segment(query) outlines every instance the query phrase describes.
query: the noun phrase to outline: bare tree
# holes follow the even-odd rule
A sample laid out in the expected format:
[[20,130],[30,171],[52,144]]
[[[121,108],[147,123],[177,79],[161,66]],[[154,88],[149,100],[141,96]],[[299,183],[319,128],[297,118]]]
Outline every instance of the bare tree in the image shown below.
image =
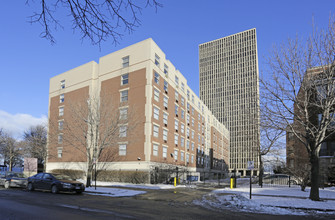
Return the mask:
[[265,97],[267,103],[264,110],[271,120],[273,128],[285,131],[288,129],[305,147],[308,154],[311,172],[311,189],[309,199],[319,201],[319,154],[321,143],[327,140],[335,131],[333,124],[334,120],[335,92],[334,88],[335,80],[335,65],[334,61],[335,53],[335,23],[333,18],[330,18],[328,28],[324,30],[320,30],[315,27],[312,34],[306,41],[298,38],[289,40],[288,43],[274,48],[272,55],[268,58],[269,68],[269,74],[261,79],[261,83]]
[[[72,26],[73,30],[79,30],[81,34],[81,39],[88,38],[93,45],[100,45],[102,41],[106,41],[110,36],[115,44],[121,39],[123,35],[121,29],[130,33],[134,31],[141,23],[139,18],[144,7],[154,7],[157,12],[157,8],[163,6],[156,0],[143,0],[139,1],[131,0],[86,0],[82,1],[74,0],[59,0],[51,1],[41,0],[39,3],[41,7],[40,11],[34,13],[30,18],[30,23],[40,23],[44,30],[41,34],[41,37],[46,39],[55,44],[55,39],[51,29],[63,28],[60,21],[56,17],[58,11],[65,11],[72,20]],[[26,4],[28,4],[35,1],[26,0]]]
[[[100,169],[106,164],[115,161],[119,158],[119,143],[124,142],[131,143],[129,138],[131,135],[131,139],[135,139],[135,133],[132,132],[136,127],[138,123],[134,109],[129,106],[125,107],[117,105],[118,106],[113,105],[110,98],[97,98],[92,96],[84,100],[70,101],[71,104],[67,105],[69,117],[65,119],[62,129],[62,141],[64,145],[64,150],[80,152],[81,155],[74,155],[76,161],[86,161],[87,165],[86,172],[86,185],[90,186],[94,167],[98,164]],[[51,143],[57,135],[54,133],[49,133],[49,137],[55,137],[48,139]]]
[[[273,129],[268,123],[270,122],[265,118],[267,117],[262,117],[261,122],[260,130],[260,134],[261,142],[260,140],[259,161],[259,186],[263,186],[264,164],[264,160],[267,155],[271,154],[272,157],[275,157],[281,154],[281,150],[282,150],[284,145],[281,140],[281,139],[284,135],[284,131],[276,129]],[[270,161],[265,161],[266,162],[270,162]],[[271,158],[271,160],[272,161],[273,158]]]
[[22,156],[22,150],[19,142],[17,142],[12,136],[7,133],[2,131],[0,135],[0,154],[2,154],[4,160],[4,164],[7,164],[9,167],[9,171],[12,171],[12,168],[17,165],[21,165],[22,163],[22,159],[21,154]]
[[47,130],[45,126],[41,125],[35,125],[37,126],[32,126],[27,130],[24,133],[23,137],[24,139],[25,151],[29,156],[30,157],[37,158],[38,160],[38,164],[43,164],[43,171],[45,171],[45,165],[47,158]]

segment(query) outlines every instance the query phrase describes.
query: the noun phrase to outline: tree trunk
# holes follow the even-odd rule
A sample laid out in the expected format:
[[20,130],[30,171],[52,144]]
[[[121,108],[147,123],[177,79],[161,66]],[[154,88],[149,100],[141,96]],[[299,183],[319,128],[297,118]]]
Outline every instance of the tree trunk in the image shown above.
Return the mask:
[[309,198],[314,201],[318,201],[320,200],[319,195],[319,159],[317,154],[313,151],[311,154],[310,158],[311,166],[311,189]]
[[261,186],[262,188],[263,184],[263,172],[264,174],[263,166],[263,162],[261,157],[261,153],[259,156],[260,165],[259,163],[259,186]]
[[88,165],[87,174],[86,187],[90,187],[91,185],[92,176],[93,166],[94,165],[90,164]]

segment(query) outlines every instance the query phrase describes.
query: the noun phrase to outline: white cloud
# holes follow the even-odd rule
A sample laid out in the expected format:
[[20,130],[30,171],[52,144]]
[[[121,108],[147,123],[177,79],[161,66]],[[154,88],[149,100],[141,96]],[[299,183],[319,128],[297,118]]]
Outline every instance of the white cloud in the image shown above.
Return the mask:
[[4,129],[7,132],[13,135],[13,136],[17,138],[21,138],[23,134],[23,132],[29,128],[31,126],[37,125],[40,124],[46,124],[47,122],[47,116],[43,115],[39,118],[33,117],[32,115],[19,113],[14,115],[11,114],[4,111],[0,110],[0,128]]

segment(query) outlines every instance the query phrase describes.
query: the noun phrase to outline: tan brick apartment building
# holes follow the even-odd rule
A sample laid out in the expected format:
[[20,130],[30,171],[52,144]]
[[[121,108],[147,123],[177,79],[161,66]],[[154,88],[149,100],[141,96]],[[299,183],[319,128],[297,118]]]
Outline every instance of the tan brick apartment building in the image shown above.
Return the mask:
[[[189,87],[185,78],[172,64],[152,39],[148,39],[100,58],[98,63],[93,61],[51,78],[49,96],[49,122],[59,126],[49,127],[49,137],[47,170],[66,169],[83,170],[87,165],[86,158],[79,152],[84,149],[75,149],[61,140],[67,135],[62,128],[64,122],[70,125],[76,125],[71,116],[75,112],[69,108],[75,100],[84,100],[90,97],[100,97],[101,104],[105,100],[112,100],[113,104],[119,108],[119,113],[136,111],[137,125],[135,131],[131,134],[125,135],[121,142],[109,147],[117,149],[117,156],[106,160],[108,165],[103,169],[112,170],[135,170],[148,171],[160,167],[168,165],[186,169],[197,174],[206,170],[213,170],[220,171],[228,166],[229,156],[229,133],[223,124],[218,121],[203,103]],[[49,141],[53,139],[58,139],[57,143]]]

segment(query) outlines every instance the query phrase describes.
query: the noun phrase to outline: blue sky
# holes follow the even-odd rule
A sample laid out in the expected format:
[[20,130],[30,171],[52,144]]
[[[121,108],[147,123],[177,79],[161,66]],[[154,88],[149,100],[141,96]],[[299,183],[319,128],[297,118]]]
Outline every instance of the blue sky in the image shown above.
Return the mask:
[[42,27],[38,24],[30,25],[28,17],[35,11],[39,9],[39,1],[32,2],[27,6],[24,1],[4,1],[0,9],[0,72],[1,76],[0,97],[2,101],[0,105],[0,126],[18,136],[30,125],[46,121],[48,106],[49,78],[93,60],[97,61],[100,57],[135,43],[151,37],[165,53],[167,57],[186,78],[190,87],[198,94],[199,87],[198,64],[198,45],[205,42],[226,36],[252,28],[256,28],[257,34],[260,71],[264,68],[264,59],[271,50],[273,44],[279,44],[286,41],[288,37],[305,36],[311,32],[313,15],[316,24],[320,27],[327,27],[330,13],[334,12],[335,0],[282,0],[278,1],[262,0],[257,1],[243,0],[239,1],[213,0],[202,1],[198,0],[173,0],[159,1],[165,5],[156,12],[153,8],[145,8],[140,17],[142,25],[137,28],[132,34],[124,33],[124,37],[117,46],[113,45],[111,40],[102,43],[101,48],[91,45],[88,40],[81,41],[79,34],[73,31],[66,23],[63,28],[53,32],[57,41],[53,46],[46,40],[39,37]]

